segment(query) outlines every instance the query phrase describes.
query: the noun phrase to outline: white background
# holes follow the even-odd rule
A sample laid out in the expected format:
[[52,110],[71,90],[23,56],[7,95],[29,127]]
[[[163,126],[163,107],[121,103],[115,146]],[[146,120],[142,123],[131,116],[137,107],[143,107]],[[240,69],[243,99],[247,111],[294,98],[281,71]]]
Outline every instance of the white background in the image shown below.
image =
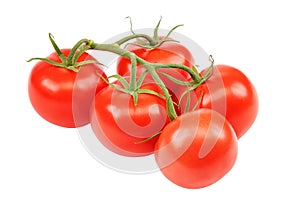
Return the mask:
[[[14,0],[0,2],[1,29],[0,33],[1,45],[0,89],[1,95],[0,111],[1,115],[0,148],[0,199],[7,200],[16,199],[154,199],[235,199],[300,199],[299,186],[300,175],[299,154],[300,150],[299,139],[299,72],[300,38],[299,22],[300,14],[297,1],[215,1],[211,0],[201,1],[129,1],[101,0],[69,1],[55,0],[50,1]],[[216,63],[230,64],[244,71],[256,87],[260,98],[260,109],[256,122],[246,135],[239,141],[239,155],[235,166],[222,180],[206,188],[197,190],[183,189],[171,183],[160,173],[141,175],[133,175],[116,172],[97,162],[85,149],[81,143],[75,129],[66,129],[52,125],[40,118],[31,107],[27,93],[27,80],[34,63],[27,63],[26,59],[37,56],[46,56],[53,50],[47,36],[48,32],[52,33],[61,47],[69,47],[79,40],[86,37],[101,42],[128,30],[129,26],[125,18],[128,14],[133,18],[135,28],[152,28],[163,15],[162,28],[169,28],[182,22],[186,25],[176,30],[195,41],[214,57]]]

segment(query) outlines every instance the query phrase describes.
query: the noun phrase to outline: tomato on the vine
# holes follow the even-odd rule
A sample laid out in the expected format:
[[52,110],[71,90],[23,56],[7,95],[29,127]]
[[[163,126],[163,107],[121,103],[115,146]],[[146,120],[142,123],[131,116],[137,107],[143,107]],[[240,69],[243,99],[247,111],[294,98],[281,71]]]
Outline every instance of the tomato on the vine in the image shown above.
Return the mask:
[[[166,41],[159,46],[152,49],[148,49],[143,47],[136,46],[132,44],[127,44],[129,45],[125,48],[137,56],[149,62],[153,63],[170,64],[168,63],[177,64],[181,64],[191,68],[194,64],[194,59],[190,51],[184,46],[179,43],[171,41]],[[117,73],[121,75],[129,74],[131,70],[131,62],[128,58],[120,57],[117,62]],[[188,78],[189,74],[183,70],[175,69],[185,77]],[[138,67],[142,67],[139,64]]]
[[[99,142],[109,151],[123,157],[136,157],[149,156],[157,165],[163,174],[176,185],[186,188],[201,188],[206,187],[216,182],[226,175],[233,167],[237,157],[238,149],[238,140],[251,126],[256,118],[258,111],[258,97],[255,89],[248,77],[239,70],[227,65],[214,65],[214,59],[209,55],[211,63],[210,67],[200,72],[196,69],[194,58],[187,45],[183,45],[169,37],[172,32],[181,25],[174,26],[164,37],[158,35],[161,18],[153,31],[153,36],[141,33],[136,34],[132,27],[132,22],[129,16],[131,34],[111,43],[98,43],[86,38],[80,40],[70,49],[60,49],[55,42],[53,36],[49,32],[49,38],[55,51],[46,58],[35,57],[27,61],[40,60],[33,68],[29,76],[28,85],[29,98],[33,107],[40,116],[51,123],[64,127],[80,127],[89,124],[93,133],[92,138]],[[110,52],[119,55],[115,68],[117,74],[106,76],[97,60],[86,51],[95,50]],[[118,80],[114,82],[108,82],[110,78]],[[131,158],[135,161],[141,159]],[[130,43],[133,39],[137,42]]]
[[[201,98],[201,100],[197,107],[200,108],[210,108],[224,115],[231,124],[235,131],[238,138],[244,135],[254,122],[256,118],[258,111],[258,104],[259,106],[258,98],[256,90],[254,86],[248,77],[241,71],[231,66],[227,65],[220,64],[214,66],[214,72],[210,78],[206,82],[190,93],[190,110],[194,107],[199,98]],[[181,103],[182,107],[186,102],[186,96]],[[203,75],[207,69],[206,69],[199,73]]]
[[[127,44],[126,50],[132,52],[137,56],[147,61],[152,63],[169,64],[179,64],[184,65],[190,68],[194,65],[194,59],[190,51],[186,47],[179,43],[171,41],[166,41],[159,46],[152,49],[148,49],[141,46],[137,46],[134,44]],[[176,102],[178,101],[180,95],[178,93],[180,90],[180,88],[187,88],[177,84],[168,78],[168,75],[180,81],[187,81],[190,77],[189,73],[181,69],[175,68],[158,68],[156,70],[160,78],[164,83],[166,87],[172,95],[172,99]],[[131,61],[124,57],[120,57],[117,62],[117,73],[123,76],[129,76],[131,71]],[[138,75],[143,74],[141,73],[146,69],[138,64],[137,67]],[[146,80],[149,82],[154,82],[154,81],[148,72]]]
[[169,180],[178,185],[185,188],[202,188],[212,184],[219,180],[229,172],[236,161],[238,148],[237,138],[233,129],[227,120],[220,114],[210,109],[200,109],[195,111],[186,113],[180,116],[171,122],[164,128],[157,141],[155,148],[155,159],[161,171]]
[[[28,83],[28,91],[30,100],[32,105],[39,115],[51,123],[64,127],[68,127],[70,128],[83,126],[89,123],[89,115],[90,105],[96,93],[108,85],[100,76],[106,78],[105,74],[97,64],[88,64],[78,67],[79,73],[62,67],[58,67],[41,60],[42,61],[37,62],[31,72]],[[97,60],[86,52],[79,55],[78,62],[89,60]],[[54,52],[46,58],[53,62],[61,63],[58,53]],[[67,57],[72,49],[62,49],[61,52]]]
[[152,136],[159,133],[169,121],[169,120],[166,110],[166,101],[161,97],[152,94],[144,93],[141,90],[151,90],[157,92],[158,95],[163,93],[157,84],[149,83],[145,83],[139,88],[141,93],[137,92],[137,105],[134,104],[134,99],[132,95],[116,89],[120,84],[116,83],[114,87],[110,86],[106,87],[97,94],[91,107],[91,125],[94,132],[99,141],[111,151],[120,155],[133,157],[138,156],[145,156],[153,153],[155,144],[157,137],[150,139]]

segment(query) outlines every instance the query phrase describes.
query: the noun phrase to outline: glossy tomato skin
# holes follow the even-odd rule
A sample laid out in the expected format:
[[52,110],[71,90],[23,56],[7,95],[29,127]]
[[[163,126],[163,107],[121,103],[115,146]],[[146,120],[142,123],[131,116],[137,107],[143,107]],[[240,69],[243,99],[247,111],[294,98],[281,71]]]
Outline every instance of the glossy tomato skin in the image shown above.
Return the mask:
[[[254,86],[248,77],[241,71],[231,66],[227,65],[217,65],[215,69],[215,73],[207,82],[197,89],[196,93],[200,94],[201,90],[204,93],[200,108],[210,108],[215,110],[224,115],[231,124],[234,129],[236,133],[238,138],[241,138],[247,131],[251,127],[255,120],[258,113],[258,108],[259,104],[258,97],[256,90]],[[222,83],[218,83],[221,79]]]
[[[169,75],[178,80],[188,82],[186,81],[190,81],[188,78],[176,70],[175,70],[171,68],[163,68],[165,69],[161,69],[157,70],[160,79],[161,79],[165,86],[168,90],[174,103],[175,110],[178,115],[182,113],[181,112],[179,108],[178,103],[180,96],[185,89],[187,89],[187,86],[180,85],[176,83],[175,83],[167,77],[160,73],[164,73]],[[156,84],[155,80],[152,77],[150,73],[147,73],[143,82],[146,83],[151,83]],[[137,68],[136,72],[137,78],[138,80],[144,71],[142,68]],[[127,77],[130,77],[130,73],[125,73],[127,74],[123,75],[128,81],[131,80]]]
[[163,130],[155,146],[155,159],[162,173],[171,181],[177,185],[185,188],[189,188],[193,189],[206,187],[214,183],[226,175],[233,167],[237,157],[238,148],[237,139],[233,129],[227,120],[220,114],[210,109],[200,109],[195,111],[186,113],[180,116],[168,124]]
[[[180,64],[184,65],[188,67],[192,67],[194,63],[194,60],[192,55],[188,49],[182,45],[178,43],[174,42],[166,42],[161,45],[160,46],[153,49],[147,49],[142,47],[138,47],[134,45],[129,44],[126,49],[134,53],[139,57],[149,62],[154,63],[159,63],[166,64],[170,63],[175,64]],[[131,62],[128,58],[120,57],[117,62],[117,73],[121,75],[123,75],[128,74],[131,70]],[[190,77],[189,74],[182,70],[175,70],[177,71],[187,78]],[[140,66],[138,65],[138,67],[142,67]]]
[[[161,45],[153,49],[148,49],[134,45],[130,44],[126,47],[127,50],[132,52],[141,58],[147,61],[152,63],[173,64],[179,64],[184,65],[190,68],[194,65],[194,59],[190,51],[184,46],[179,43],[175,42],[166,42]],[[164,73],[178,80],[188,82],[191,76],[185,71],[180,69],[172,68],[160,68],[156,70],[159,77],[163,82],[169,91],[174,102],[178,102],[181,94],[180,92],[186,87],[175,83],[165,76]],[[128,58],[120,57],[117,62],[117,73],[123,76],[129,76],[131,69],[131,62]],[[137,64],[137,76],[139,77],[145,70],[145,68]],[[150,73],[148,73],[145,80],[147,82],[155,82]],[[176,107],[176,111],[179,115],[180,112],[177,105]]]
[[[99,76],[100,73],[104,77],[106,77],[105,73],[95,64],[90,64],[80,67],[80,71],[76,72],[63,68],[51,65],[43,61],[39,61],[34,67],[31,72],[28,83],[28,91],[30,100],[32,105],[39,115],[48,121],[59,126],[71,128],[85,125],[89,123],[89,111],[90,105],[95,94],[107,85]],[[87,53],[84,53],[79,57],[78,62],[87,60],[95,59]],[[61,62],[56,52],[49,55],[47,58],[52,61],[57,62]],[[62,53],[66,56],[68,56],[70,49],[61,49]]]
[[[238,138],[241,138],[247,131],[251,127],[255,120],[258,112],[258,108],[259,104],[258,97],[256,90],[254,86],[248,77],[241,71],[229,65],[220,64],[214,66],[214,72],[211,78],[195,90],[190,93],[191,103],[189,109],[190,110],[195,106],[197,101],[201,98],[201,100],[197,107],[200,108],[209,108],[214,110],[226,117],[226,118],[231,124],[235,131]],[[181,110],[182,111],[187,101],[185,96],[180,104]],[[205,70],[199,73],[203,75]]]
[[[166,103],[164,99],[150,94],[138,94],[138,100],[137,105],[134,105],[132,96],[128,94],[119,91],[110,86],[105,88],[98,93],[95,98],[91,108],[91,125],[94,132],[99,141],[111,151],[120,155],[132,157],[141,156],[145,156],[153,153],[155,144],[157,137],[145,142],[139,143],[162,130],[163,128],[169,121],[166,111]],[[156,84],[146,83],[140,89],[150,89],[155,91],[161,93],[160,89]]]

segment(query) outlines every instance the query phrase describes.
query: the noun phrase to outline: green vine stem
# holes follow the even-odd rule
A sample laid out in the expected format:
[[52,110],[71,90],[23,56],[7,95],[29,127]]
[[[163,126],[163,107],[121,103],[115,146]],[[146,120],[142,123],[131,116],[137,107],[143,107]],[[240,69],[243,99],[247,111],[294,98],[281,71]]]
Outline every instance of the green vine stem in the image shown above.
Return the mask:
[[[169,31],[164,37],[160,38],[159,38],[158,34],[159,28],[162,18],[162,16],[159,21],[155,27],[153,32],[153,36],[152,37],[146,34],[138,34],[134,32],[133,27],[132,21],[130,17],[129,16],[125,18],[128,18],[130,21],[130,30],[132,34],[121,39],[115,42],[114,44],[117,45],[121,46],[123,44],[133,39],[136,39],[137,43],[129,43],[127,44],[132,44],[138,46],[149,49],[152,49],[158,47],[163,44],[163,43],[172,41],[173,42],[179,42],[177,41],[169,38],[169,37],[174,30],[181,26],[183,26],[183,24],[180,24],[175,26],[171,29]],[[146,39],[144,40],[140,39],[142,38]]]
[[63,68],[74,71],[75,72],[79,72],[79,66],[81,66],[89,64],[102,64],[100,63],[99,63],[95,60],[87,60],[79,62],[77,62],[79,57],[86,51],[91,48],[90,46],[93,42],[92,40],[84,39],[81,40],[76,43],[70,51],[68,57],[65,56],[54,40],[53,36],[50,32],[48,35],[51,43],[61,62],[55,62],[47,58],[35,57],[28,60],[27,62],[30,62],[34,60],[40,60],[48,63],[51,65]]
[[[110,76],[119,78],[124,88],[115,87],[118,89],[133,96],[134,104],[137,105],[139,93],[147,93],[156,95],[160,97],[163,96],[153,91],[142,91],[140,87],[147,73],[149,73],[164,93],[163,99],[164,97],[166,100],[166,106],[169,119],[174,120],[177,116],[173,101],[167,88],[156,70],[160,68],[174,68],[186,71],[191,77],[193,81],[181,81],[167,74],[161,74],[178,84],[188,86],[188,88],[184,95],[190,91],[195,89],[207,80],[213,74],[213,65],[214,61],[210,55],[211,65],[202,77],[201,77],[195,68],[190,68],[184,65],[171,63],[167,64],[155,63],[150,63],[131,52],[125,49],[121,48],[121,45],[133,39],[137,40],[139,46],[146,48],[153,48],[157,47],[163,43],[174,40],[168,39],[169,35],[178,27],[183,25],[178,25],[171,29],[166,36],[159,38],[158,35],[158,30],[161,20],[161,18],[155,28],[153,37],[143,34],[137,34],[133,31],[131,19],[130,18],[131,31],[132,35],[127,36],[111,44],[104,44],[96,43],[92,40],[86,39],[82,39],[75,44],[67,57],[63,54],[55,42],[53,37],[49,32],[49,38],[55,50],[59,57],[61,62],[54,62],[46,58],[35,57],[27,61],[37,60],[41,60],[55,66],[64,68],[76,72],[80,71],[78,67],[87,64],[97,62],[94,60],[89,60],[77,62],[78,58],[86,51],[91,49],[94,50],[98,50],[110,52],[117,54],[130,60],[132,67],[130,73],[130,78],[129,83],[122,77],[118,75]],[[138,64],[146,68],[146,71],[137,79],[137,64]],[[145,40],[139,39],[144,38]]]
[[[164,83],[160,78],[155,69],[162,68],[175,68],[184,70],[189,73],[193,81],[190,83],[186,83],[191,85],[198,86],[204,82],[207,77],[201,77],[198,73],[191,69],[186,66],[178,64],[166,64],[152,63],[148,62],[141,58],[137,56],[133,53],[124,49],[120,48],[118,44],[100,44],[91,42],[89,45],[91,49],[111,52],[119,55],[131,60],[132,64],[132,68],[130,76],[130,85],[128,93],[132,94],[134,98],[134,102],[136,102],[136,96],[134,95],[137,89],[136,72],[136,65],[137,63],[146,68],[151,75],[155,81],[160,87],[164,93],[166,100],[167,106],[166,104],[168,116],[172,120],[178,117],[177,116],[173,102],[170,94]],[[196,88],[195,86],[191,88]]]
[[125,43],[133,39],[139,38],[143,38],[147,40],[148,41],[150,46],[155,46],[159,43],[158,42],[154,40],[151,36],[144,34],[132,34],[134,35],[130,35],[121,39],[116,42],[115,43],[115,44],[120,46]]

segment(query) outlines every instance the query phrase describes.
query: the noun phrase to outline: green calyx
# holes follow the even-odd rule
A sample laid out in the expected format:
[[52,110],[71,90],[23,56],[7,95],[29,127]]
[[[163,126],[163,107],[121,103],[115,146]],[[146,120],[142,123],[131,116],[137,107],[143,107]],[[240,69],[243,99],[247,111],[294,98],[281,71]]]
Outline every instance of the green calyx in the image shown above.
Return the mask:
[[181,26],[183,26],[183,24],[180,24],[172,28],[165,36],[161,37],[158,34],[159,28],[162,18],[162,16],[154,29],[153,35],[152,37],[148,35],[144,34],[138,34],[134,32],[133,28],[133,24],[131,19],[129,16],[127,17],[130,21],[130,30],[132,34],[132,35],[126,37],[119,40],[120,41],[115,42],[115,44],[120,45],[125,43],[132,39],[136,39],[137,43],[128,43],[125,45],[129,45],[129,44],[141,47],[147,49],[153,49],[158,47],[164,43],[167,42],[179,42],[176,40],[170,39],[169,37],[174,30]]
[[83,39],[76,43],[70,51],[69,55],[65,56],[61,51],[61,50],[56,43],[52,34],[50,33],[48,34],[49,38],[52,45],[59,57],[61,62],[56,62],[46,58],[36,57],[29,59],[28,62],[35,60],[40,60],[48,63],[54,66],[64,68],[75,72],[79,72],[79,67],[84,65],[91,64],[98,64],[100,63],[95,60],[87,60],[79,62],[78,63],[78,58],[86,51],[91,48],[91,44],[93,44],[93,40]]
[[[152,37],[146,34],[138,34],[133,31],[131,18],[129,16],[130,23],[130,28],[132,35],[127,36],[113,43],[106,44],[95,43],[93,40],[83,39],[77,42],[70,51],[67,56],[63,54],[61,50],[55,42],[53,37],[49,32],[49,39],[59,58],[59,62],[55,62],[49,59],[36,57],[27,61],[40,60],[48,63],[51,65],[67,69],[75,72],[79,71],[81,66],[88,64],[102,64],[94,60],[90,60],[78,61],[81,55],[88,50],[97,50],[111,52],[117,54],[130,60],[131,62],[131,66],[130,77],[127,79],[119,75],[113,75],[107,78],[113,78],[118,80],[119,84],[113,84],[99,74],[100,77],[109,85],[119,91],[131,95],[133,99],[134,105],[138,105],[138,100],[139,94],[147,94],[154,95],[165,100],[167,113],[170,120],[176,119],[177,117],[175,106],[179,106],[178,101],[177,104],[172,100],[172,97],[164,82],[162,81],[161,76],[164,76],[175,83],[179,85],[187,86],[187,90],[181,95],[179,102],[187,95],[187,102],[184,110],[186,111],[190,110],[190,92],[196,89],[207,80],[208,80],[213,73],[213,65],[214,61],[210,55],[211,65],[203,75],[199,75],[199,73],[195,67],[191,68],[184,65],[171,63],[167,64],[149,62],[139,57],[135,54],[121,47],[121,45],[133,44],[144,48],[153,49],[158,47],[165,42],[179,42],[169,38],[170,35],[174,30],[183,25],[178,25],[174,27],[164,36],[159,36],[159,27],[161,22],[161,18],[154,29]],[[166,73],[160,72],[159,68],[174,68],[186,71],[191,76],[192,80],[184,81],[177,79]],[[150,75],[157,85],[161,88],[162,94],[149,89],[143,89],[142,86],[147,75]],[[137,75],[137,64],[146,69],[141,75]],[[137,43],[128,43],[131,39],[136,39]],[[197,107],[201,99],[199,100],[193,109]]]
[[[145,89],[141,88],[143,82],[145,77],[146,77],[147,72],[145,71],[139,78],[136,82],[135,88],[132,88],[130,83],[123,77],[122,76],[117,74],[109,76],[108,79],[109,79],[113,78],[118,80],[120,84],[121,85],[110,83],[108,80],[104,79],[103,80],[109,85],[120,92],[128,94],[132,96],[134,105],[135,107],[138,103],[138,95],[141,94],[147,94],[154,95],[160,98],[165,99],[165,96],[155,91],[149,89]],[[131,82],[133,81],[131,80],[130,80]]]
[[[130,78],[129,82],[119,75],[114,75],[113,78],[117,78],[123,86],[123,87],[111,85],[120,91],[129,94],[133,96],[135,106],[138,101],[138,92],[143,81],[147,73],[149,73],[153,79],[161,89],[164,94],[164,98],[166,101],[166,106],[168,115],[171,121],[177,118],[177,114],[174,106],[175,104],[172,99],[170,94],[164,83],[161,79],[158,74],[157,69],[162,68],[174,68],[181,69],[189,73],[193,81],[184,82],[186,81],[181,81],[167,74],[161,74],[168,78],[172,81],[180,85],[184,85],[189,86],[188,91],[183,94],[185,95],[191,91],[195,89],[207,80],[208,80],[211,75],[213,71],[213,64],[214,62],[211,56],[210,57],[211,65],[207,72],[203,77],[199,75],[196,69],[191,69],[186,66],[180,64],[176,64],[170,63],[169,64],[151,63],[139,57],[133,53],[121,48],[117,45],[113,44],[104,44],[92,43],[91,48],[95,50],[99,50],[112,52],[131,60],[132,67],[130,73]],[[145,68],[144,74],[137,80],[136,71],[137,64]]]
[[[186,85],[189,86],[181,95],[179,99],[179,105],[185,95],[187,98],[187,100],[184,109],[184,113],[188,112],[190,109],[191,98],[190,93],[208,80],[213,75],[214,69],[214,60],[211,54],[209,57],[209,59],[211,63],[202,76],[199,76],[199,81],[194,81],[197,79],[195,79],[191,82],[186,82]],[[198,108],[203,96],[202,91],[201,92],[200,90],[201,94],[198,99],[194,106],[191,110],[193,111]],[[179,83],[177,84],[181,84],[183,83]]]

